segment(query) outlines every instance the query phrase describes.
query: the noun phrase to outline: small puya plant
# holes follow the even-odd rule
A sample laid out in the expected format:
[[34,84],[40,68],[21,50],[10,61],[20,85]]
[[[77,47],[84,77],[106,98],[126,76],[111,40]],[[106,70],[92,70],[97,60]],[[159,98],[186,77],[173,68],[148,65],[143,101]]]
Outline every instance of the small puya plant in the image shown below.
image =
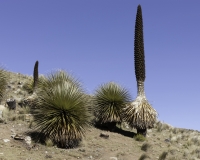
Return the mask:
[[38,78],[38,67],[39,63],[40,62],[36,61],[34,66],[33,79],[34,80],[33,83],[33,90],[35,90],[36,86],[37,88]]
[[144,52],[143,31],[143,27],[142,10],[140,5],[138,5],[137,10],[135,28],[134,50],[135,73],[137,82],[137,95],[136,99],[132,102],[127,104],[127,105],[124,111],[124,120],[131,126],[129,127],[136,128],[137,130],[137,134],[140,134],[146,137],[147,129],[153,128],[154,123],[156,122],[157,114],[156,110],[151,106],[146,98],[144,89],[145,73],[145,56]]

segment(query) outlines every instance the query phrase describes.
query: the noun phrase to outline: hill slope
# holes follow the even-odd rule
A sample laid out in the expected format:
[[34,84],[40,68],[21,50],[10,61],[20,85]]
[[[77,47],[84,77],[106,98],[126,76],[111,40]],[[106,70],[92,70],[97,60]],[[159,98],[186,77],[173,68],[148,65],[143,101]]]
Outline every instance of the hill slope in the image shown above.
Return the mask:
[[[32,122],[29,114],[29,110],[17,104],[30,95],[27,91],[23,89],[23,86],[28,80],[29,82],[31,77],[15,73],[9,72],[10,79],[7,88],[6,93],[0,105],[4,105],[7,99],[12,98],[17,101],[16,111],[10,111],[5,108],[3,115],[3,120],[0,124],[0,160],[39,160],[43,159],[70,160],[78,159],[87,160],[91,159],[94,160],[142,160],[146,159],[157,160],[155,159],[164,160],[191,160],[200,159],[200,133],[197,131],[178,128],[175,128],[167,124],[157,122],[154,129],[148,131],[147,137],[143,142],[141,137],[133,138],[135,136],[136,130],[132,130],[124,125],[122,131],[120,127],[113,132],[108,132],[92,127],[86,131],[86,135],[82,141],[80,147],[73,149],[61,149],[51,145],[51,142],[46,141],[46,145],[31,141],[31,145],[27,145],[24,139],[27,135],[25,133],[32,130]],[[17,140],[11,137],[14,133],[22,137],[21,140]],[[109,135],[108,139],[99,135]]]

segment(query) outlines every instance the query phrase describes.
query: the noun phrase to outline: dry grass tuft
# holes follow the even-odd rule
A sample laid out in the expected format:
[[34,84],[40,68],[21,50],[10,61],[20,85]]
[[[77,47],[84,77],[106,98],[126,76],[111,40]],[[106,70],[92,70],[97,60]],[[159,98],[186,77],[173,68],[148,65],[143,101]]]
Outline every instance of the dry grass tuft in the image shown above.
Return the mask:
[[171,157],[167,160],[180,160],[176,157]]
[[146,151],[148,151],[151,147],[152,145],[148,143],[144,143],[141,148],[141,150]]
[[3,111],[2,117],[7,121],[9,120],[10,121],[15,121],[17,119],[17,115],[15,111],[16,110],[10,110],[7,108],[6,107]]
[[158,160],[165,160],[168,154],[168,152],[164,151],[163,151],[161,155],[160,155]]
[[146,154],[144,153],[140,156],[139,160],[146,160],[144,159],[148,158],[150,157]]
[[51,139],[46,139],[45,141],[45,145],[48,147],[52,147],[54,145]]
[[155,127],[157,131],[160,132],[164,130],[171,130],[173,127],[168,124],[160,122],[161,121],[157,121],[154,126],[154,129]]
[[139,134],[138,133],[135,137],[134,135],[134,139],[137,141],[138,141],[142,142],[146,140],[146,139],[143,135]]

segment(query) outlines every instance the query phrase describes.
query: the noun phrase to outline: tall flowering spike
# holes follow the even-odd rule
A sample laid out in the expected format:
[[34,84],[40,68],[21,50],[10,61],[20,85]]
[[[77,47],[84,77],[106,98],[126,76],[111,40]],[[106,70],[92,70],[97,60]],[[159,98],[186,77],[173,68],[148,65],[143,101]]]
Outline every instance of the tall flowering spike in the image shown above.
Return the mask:
[[145,136],[146,136],[147,130],[147,129],[155,127],[154,126],[155,121],[156,123],[157,114],[156,110],[151,106],[146,98],[144,89],[145,73],[145,63],[144,48],[143,35],[143,31],[142,10],[140,4],[137,9],[136,19],[135,30],[135,38],[134,51],[135,67],[135,71],[137,83],[137,87],[138,93],[136,99],[132,102],[126,105],[128,106],[124,109],[124,114],[123,116],[125,121],[132,127],[137,129],[137,134],[141,134]]
[[137,10],[136,19],[135,28],[135,32],[134,49],[134,54],[135,66],[135,70],[136,80],[144,82],[145,80],[145,60],[144,49],[143,32],[143,23],[142,14],[142,10],[140,5],[138,5]]
[[40,62],[36,61],[34,66],[34,70],[33,74],[34,82],[33,86],[35,90],[36,85],[37,87],[38,77],[38,67],[39,63]]

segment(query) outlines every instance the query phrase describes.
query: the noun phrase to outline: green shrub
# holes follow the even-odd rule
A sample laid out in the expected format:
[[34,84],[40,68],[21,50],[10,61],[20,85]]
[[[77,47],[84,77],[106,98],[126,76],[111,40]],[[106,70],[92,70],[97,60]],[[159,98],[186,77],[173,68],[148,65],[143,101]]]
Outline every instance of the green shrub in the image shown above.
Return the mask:
[[141,141],[142,142],[146,140],[146,139],[143,135],[139,134],[138,134],[133,138],[137,141]]
[[49,139],[55,144],[59,147],[64,148],[72,148],[78,146],[79,143],[84,135],[86,127],[90,124],[90,115],[88,111],[87,103],[87,99],[83,91],[79,82],[65,72],[63,71],[57,71],[38,81],[36,93],[37,94],[36,109],[33,110],[35,122],[36,123],[35,128],[39,133],[39,138],[45,139]]
[[45,145],[48,147],[52,147],[54,145],[51,139],[46,139],[45,141]]
[[144,143],[141,148],[141,150],[146,151],[150,148],[151,148],[151,145],[148,143]]

